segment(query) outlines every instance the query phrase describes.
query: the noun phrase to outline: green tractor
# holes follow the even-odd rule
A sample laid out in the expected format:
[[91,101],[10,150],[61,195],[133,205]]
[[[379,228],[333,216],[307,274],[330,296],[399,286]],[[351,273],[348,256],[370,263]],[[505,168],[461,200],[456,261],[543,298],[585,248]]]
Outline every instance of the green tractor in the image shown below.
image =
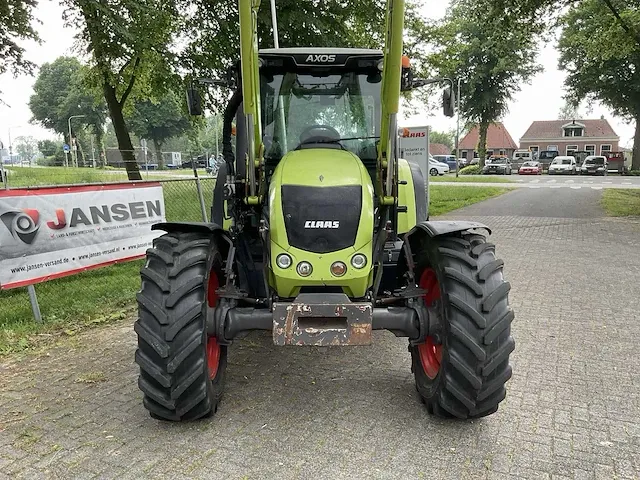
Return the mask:
[[[506,395],[505,384],[512,374],[508,359],[515,346],[509,330],[514,315],[508,303],[509,284],[503,280],[503,262],[495,257],[495,248],[480,232],[490,231],[482,224],[465,221],[429,221],[424,180],[419,167],[399,158],[397,117],[400,92],[425,83],[414,79],[402,54],[403,0],[388,0],[386,46],[384,51],[328,48],[288,48],[257,51],[256,8],[250,0],[239,0],[241,43],[241,58],[236,72],[237,86],[226,108],[223,129],[225,162],[219,171],[214,192],[211,223],[163,223],[152,226],[165,232],[148,252],[138,299],[139,317],[134,326],[139,339],[135,358],[140,368],[139,386],[144,394],[144,405],[153,417],[173,421],[193,420],[214,414],[222,397],[229,345],[252,330],[269,330],[276,345],[348,346],[372,344],[372,330],[389,330],[399,337],[407,337],[417,392],[430,413],[441,417],[476,418],[494,413]],[[196,88],[187,91],[191,114],[201,114],[201,101]],[[235,152],[232,146],[232,124],[236,124]]]

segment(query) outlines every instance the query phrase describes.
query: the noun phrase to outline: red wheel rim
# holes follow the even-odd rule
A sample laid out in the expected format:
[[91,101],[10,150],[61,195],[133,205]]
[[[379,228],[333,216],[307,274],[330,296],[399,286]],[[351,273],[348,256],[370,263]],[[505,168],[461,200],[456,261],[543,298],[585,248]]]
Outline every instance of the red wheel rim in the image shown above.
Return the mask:
[[[208,336],[206,346],[207,363],[210,379],[214,379],[218,371],[220,356],[220,346],[217,341],[217,338],[213,336]],[[219,280],[217,274],[213,271],[211,271],[207,288],[207,299],[208,307],[212,308],[216,306],[218,299],[217,289],[219,288]]]
[[[428,336],[423,344],[418,345],[418,351],[423,369],[425,373],[430,379],[434,379],[437,375],[440,369],[442,358],[442,344],[436,344],[433,337]],[[425,303],[428,307],[432,306],[435,302],[441,298],[441,294],[438,280],[435,271],[430,268],[426,268],[421,275],[419,283],[420,288],[426,290],[426,294],[423,296]]]

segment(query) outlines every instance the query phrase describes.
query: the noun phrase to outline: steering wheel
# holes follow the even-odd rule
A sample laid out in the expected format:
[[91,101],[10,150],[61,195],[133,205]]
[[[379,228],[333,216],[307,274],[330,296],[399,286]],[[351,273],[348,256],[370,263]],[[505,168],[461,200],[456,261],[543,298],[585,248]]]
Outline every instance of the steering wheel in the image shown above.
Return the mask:
[[300,145],[318,142],[325,142],[338,140],[342,137],[335,128],[327,125],[314,125],[304,129],[299,138],[300,140]]

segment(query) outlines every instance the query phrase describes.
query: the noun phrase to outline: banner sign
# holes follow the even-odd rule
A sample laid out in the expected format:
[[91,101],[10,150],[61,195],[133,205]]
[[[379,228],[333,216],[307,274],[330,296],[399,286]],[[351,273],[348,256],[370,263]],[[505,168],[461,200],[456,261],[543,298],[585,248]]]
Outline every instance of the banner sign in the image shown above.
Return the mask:
[[405,127],[399,129],[399,145],[403,158],[412,163],[417,164],[420,168],[424,178],[426,179],[428,175],[429,141],[429,126],[422,126],[420,127]]
[[151,230],[151,225],[165,220],[165,211],[162,187],[158,182],[138,184],[116,184],[92,186],[55,187],[40,189],[22,189],[0,190],[0,288],[5,289],[19,287],[69,275],[90,269],[143,257],[155,238],[163,233]]

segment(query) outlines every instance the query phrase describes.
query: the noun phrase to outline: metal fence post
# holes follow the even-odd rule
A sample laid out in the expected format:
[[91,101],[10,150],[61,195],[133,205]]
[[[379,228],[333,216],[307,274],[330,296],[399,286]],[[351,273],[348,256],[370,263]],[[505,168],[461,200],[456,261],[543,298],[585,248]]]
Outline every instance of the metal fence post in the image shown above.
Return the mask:
[[202,216],[204,222],[208,222],[208,218],[203,194],[201,184],[198,175],[195,162],[192,158],[192,163],[193,171],[195,179],[197,192],[198,193],[201,210]]
[[33,285],[29,285],[27,288],[34,317],[37,323],[42,323],[42,318],[41,313],[36,294],[35,288]]

